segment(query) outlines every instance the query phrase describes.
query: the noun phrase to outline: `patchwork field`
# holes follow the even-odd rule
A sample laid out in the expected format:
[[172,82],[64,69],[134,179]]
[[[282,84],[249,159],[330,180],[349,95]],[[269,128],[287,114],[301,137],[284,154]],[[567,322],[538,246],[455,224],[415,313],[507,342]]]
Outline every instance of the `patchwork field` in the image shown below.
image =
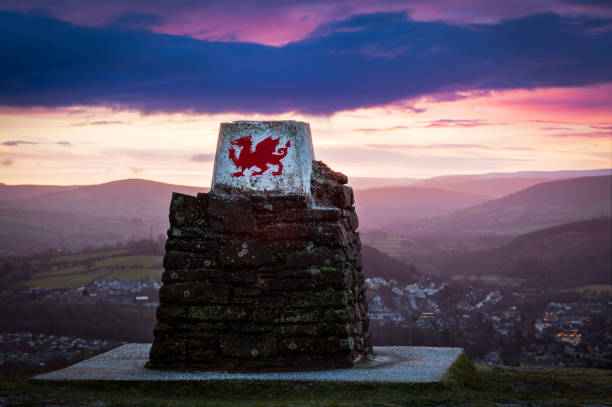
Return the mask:
[[49,260],[49,268],[35,273],[32,279],[21,282],[23,286],[56,289],[64,288],[73,289],[81,287],[97,279],[136,280],[147,280],[156,281],[160,279],[162,268],[162,256],[150,255],[124,255],[128,252],[124,250],[109,251],[57,257]]

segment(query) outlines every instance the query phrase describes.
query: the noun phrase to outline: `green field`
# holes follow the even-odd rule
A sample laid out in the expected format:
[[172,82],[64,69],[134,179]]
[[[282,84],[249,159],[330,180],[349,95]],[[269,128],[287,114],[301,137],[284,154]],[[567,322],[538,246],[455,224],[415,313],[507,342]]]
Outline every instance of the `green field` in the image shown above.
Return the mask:
[[379,250],[388,255],[395,257],[400,257],[401,255],[406,253],[406,248],[402,247],[403,242],[414,242],[412,239],[401,237],[390,236],[385,239],[378,239],[371,241],[365,241],[363,242]]
[[140,255],[138,256],[128,256],[112,257],[97,261],[94,263],[94,267],[126,267],[124,268],[133,267],[139,267],[148,268],[158,266],[160,269],[162,266],[162,256]]
[[[145,255],[121,256],[127,252],[124,250],[111,251],[58,257],[54,258],[50,269],[39,271],[29,280],[20,283],[25,286],[52,289],[59,289],[63,288],[74,289],[81,287],[97,279],[138,280],[159,280],[162,270],[162,256]],[[83,263],[75,266],[63,268],[58,266],[63,263],[78,263]]]
[[585,286],[577,287],[571,290],[572,291],[577,291],[583,294],[586,292],[590,291],[595,293],[599,295],[608,294],[606,295],[612,296],[612,284],[602,284],[598,285],[589,285]]
[[53,264],[68,263],[84,261],[89,259],[108,258],[106,257],[119,256],[128,252],[125,250],[111,250],[109,251],[105,251],[89,253],[71,255],[65,256],[55,257],[49,260],[49,263]]
[[23,285],[30,287],[36,287],[50,289],[59,289],[63,288],[70,289],[75,289],[83,286],[97,279],[103,279],[109,272],[109,270],[101,269],[89,272],[65,276],[55,276],[35,278],[22,282]]

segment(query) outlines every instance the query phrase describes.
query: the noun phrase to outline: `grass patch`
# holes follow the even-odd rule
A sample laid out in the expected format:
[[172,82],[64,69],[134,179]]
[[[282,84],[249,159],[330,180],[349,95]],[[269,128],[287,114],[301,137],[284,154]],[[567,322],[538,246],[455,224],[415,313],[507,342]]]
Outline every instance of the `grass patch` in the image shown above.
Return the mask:
[[122,266],[127,268],[131,267],[154,268],[161,268],[162,260],[163,260],[162,256],[148,255],[139,255],[137,256],[130,256],[112,257],[99,260],[94,263],[94,268],[111,267],[120,267]]
[[399,257],[408,250],[403,246],[403,242],[412,242],[412,240],[408,238],[401,237],[389,236],[389,237],[366,242],[368,244],[388,255],[394,257]]
[[[120,256],[109,257],[93,261],[89,267],[82,265],[66,268],[52,269],[36,273],[31,280],[24,281],[20,284],[24,286],[56,289],[66,288],[73,289],[78,288],[100,278],[123,280],[149,280],[154,281],[159,280],[162,270],[162,256],[146,255]],[[126,251],[109,251],[94,254],[98,256],[103,253],[117,255]],[[81,258],[81,262],[88,258]]]
[[464,351],[451,366],[445,376],[443,377],[442,382],[451,385],[456,386],[476,388],[480,386],[480,377],[474,364],[467,356]]
[[100,268],[87,272],[83,271],[79,273],[52,275],[54,274],[37,273],[32,280],[23,281],[19,284],[29,287],[35,287],[53,289],[62,289],[60,288],[75,289],[81,287],[98,279],[134,280],[157,281],[160,277],[163,270],[160,268],[127,268],[123,269],[107,268]]
[[88,272],[70,275],[60,276],[37,277],[30,280],[23,281],[19,284],[29,287],[36,287],[50,289],[58,289],[62,288],[75,289],[83,286],[97,279],[103,278],[110,273],[110,270],[104,269],[99,269]]
[[105,279],[128,280],[150,280],[152,281],[159,280],[161,276],[163,270],[160,268],[146,268],[142,269],[131,269],[115,270],[111,271]]
[[571,289],[565,291],[576,291],[582,294],[589,291],[593,292],[598,295],[607,295],[612,296],[612,284],[600,284],[598,285],[590,285],[578,287]]
[[33,277],[35,278],[50,277],[61,276],[73,274],[77,274],[86,272],[86,267],[82,265],[78,266],[63,268],[52,268],[52,269],[35,273]]
[[127,253],[127,250],[108,250],[110,251],[105,251],[89,253],[64,256],[56,257],[49,260],[49,263],[55,264],[60,263],[73,262],[77,262],[84,261],[90,259],[96,259],[117,256]]

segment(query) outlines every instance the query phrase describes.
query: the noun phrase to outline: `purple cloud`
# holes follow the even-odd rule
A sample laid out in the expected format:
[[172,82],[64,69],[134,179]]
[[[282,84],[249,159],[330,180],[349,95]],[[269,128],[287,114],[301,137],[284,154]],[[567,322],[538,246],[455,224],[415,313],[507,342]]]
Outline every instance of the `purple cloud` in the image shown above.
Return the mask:
[[[303,39],[310,33],[323,25],[345,20],[357,15],[386,12],[396,12],[409,13],[414,21],[442,21],[457,25],[485,23],[490,24],[535,14],[555,12],[564,15],[586,15],[612,18],[612,4],[608,1],[554,0],[541,1],[525,0],[469,0],[459,1],[437,0],[379,0],[375,2],[368,0],[271,0],[266,2],[243,0],[208,1],[192,0],[169,1],[165,0],[84,0],[80,1],[68,0],[3,0],[0,9],[14,11],[40,17],[50,17],[80,25],[95,27],[111,26],[134,29],[152,29],[157,32],[210,40],[254,42],[278,45]],[[445,50],[441,45],[433,45],[432,50]],[[390,54],[387,49],[382,54]]]
[[191,156],[191,161],[200,162],[209,162],[214,160],[215,154],[209,153],[204,153],[202,154],[198,154]]
[[40,144],[37,142],[26,141],[20,140],[11,140],[9,141],[3,142],[2,145],[9,146],[13,147],[11,146],[27,145]]
[[[242,112],[275,113],[294,111],[312,114],[329,114],[341,110],[382,105],[452,90],[457,91],[587,85],[612,81],[612,32],[591,33],[589,29],[612,21],[587,17],[566,18],[553,14],[536,15],[489,25],[458,26],[440,22],[417,22],[400,13],[362,15],[321,26],[309,38],[280,47],[273,47],[254,44],[201,41],[190,38],[123,29],[82,27],[47,18],[28,17],[12,13],[0,13],[0,35],[11,40],[0,43],[0,78],[0,105],[53,107],[76,105],[100,105],[144,111]],[[479,123],[439,121],[438,125],[475,126]],[[379,51],[394,53],[394,57],[362,52],[369,46]],[[395,54],[394,50],[405,46],[408,51]]]
[[428,128],[434,127],[438,128],[439,127],[475,127],[491,125],[487,121],[474,119],[475,120],[469,119],[458,120],[448,119],[440,119],[433,121],[429,122],[425,127],[430,127]]
[[549,136],[563,138],[567,137],[586,138],[612,138],[612,131],[604,132],[606,131],[596,131],[594,132],[587,132],[579,133],[581,132],[565,133],[561,133],[549,134]]
[[73,127],[94,126],[105,126],[109,125],[126,124],[125,122],[121,121],[93,121],[89,122],[80,122],[69,125]]

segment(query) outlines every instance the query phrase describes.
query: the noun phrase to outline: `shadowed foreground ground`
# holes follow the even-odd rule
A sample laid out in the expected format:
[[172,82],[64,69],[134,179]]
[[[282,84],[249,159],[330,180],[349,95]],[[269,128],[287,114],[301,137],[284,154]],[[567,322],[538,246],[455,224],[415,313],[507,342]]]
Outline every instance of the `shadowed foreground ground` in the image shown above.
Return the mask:
[[158,383],[39,383],[5,380],[0,382],[0,406],[88,406],[92,407],[129,406],[153,407],[158,406],[376,406],[417,405],[454,406],[459,405],[482,406],[612,406],[612,371],[595,369],[553,368],[521,368],[477,366],[477,372],[467,359],[456,365],[443,384],[400,385],[396,384],[343,384],[267,382]]

